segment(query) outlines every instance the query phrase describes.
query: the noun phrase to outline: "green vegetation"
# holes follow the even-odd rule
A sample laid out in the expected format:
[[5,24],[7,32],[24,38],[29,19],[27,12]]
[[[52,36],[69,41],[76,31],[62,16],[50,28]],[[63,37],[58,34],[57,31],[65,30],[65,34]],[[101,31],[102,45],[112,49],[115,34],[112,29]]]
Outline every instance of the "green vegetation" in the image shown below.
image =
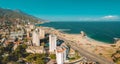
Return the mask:
[[26,38],[24,38],[24,42],[28,42],[28,39]]
[[27,62],[29,62],[35,64],[45,64],[44,57],[45,59],[45,54],[30,54],[30,55],[26,57]]
[[3,19],[1,20],[0,21],[7,21],[12,23],[12,24],[16,22],[20,23],[21,24],[28,23],[26,22],[38,23],[38,21],[43,21],[43,20],[33,16],[27,14],[19,10],[13,10],[0,8],[0,19]]
[[116,58],[116,62],[115,60],[116,64],[120,64],[120,58],[118,58],[117,60]]
[[0,64],[4,64],[8,63],[12,61],[13,62],[15,62],[19,60],[19,58],[23,58],[27,56],[28,54],[28,52],[27,54],[25,50],[27,47],[27,45],[23,44],[18,46],[16,50],[14,52],[13,50],[12,46],[13,48],[13,44],[10,44],[6,47],[0,46],[0,56],[1,54],[0,59]]
[[[12,48],[13,49],[11,46],[13,45],[10,44],[6,47],[0,46],[0,64],[8,64],[6,63],[11,64],[19,64],[19,62],[17,61],[23,60],[21,61],[28,62],[36,64],[45,64],[45,59],[46,55],[44,54],[30,54],[26,52],[27,45],[25,44],[20,44],[13,52]],[[7,49],[6,50],[6,48],[7,48]]]
[[2,55],[4,53],[5,49],[5,47],[1,46],[0,47],[0,55]]
[[56,59],[56,55],[54,54],[50,54],[50,58],[52,59]]
[[13,45],[10,44],[6,47],[0,46],[0,64],[8,64],[6,63],[10,64],[8,63],[14,64],[18,64],[17,60],[18,62],[18,60],[22,60],[26,62],[30,62],[36,64],[45,64],[45,60],[44,62],[45,58],[44,60],[45,56],[45,54],[31,54],[27,53],[25,49],[27,48],[27,45],[25,44],[20,44],[13,52],[12,48],[13,49],[11,46]]
[[17,59],[21,58],[22,56],[23,58],[27,56],[28,53],[27,53],[25,49],[27,48],[27,45],[25,44],[21,44],[23,45],[19,45],[15,50],[16,51],[11,52],[14,54],[12,55],[15,55]]
[[80,58],[80,53],[79,55],[78,51],[75,51],[75,56],[68,59],[71,61],[76,60]]

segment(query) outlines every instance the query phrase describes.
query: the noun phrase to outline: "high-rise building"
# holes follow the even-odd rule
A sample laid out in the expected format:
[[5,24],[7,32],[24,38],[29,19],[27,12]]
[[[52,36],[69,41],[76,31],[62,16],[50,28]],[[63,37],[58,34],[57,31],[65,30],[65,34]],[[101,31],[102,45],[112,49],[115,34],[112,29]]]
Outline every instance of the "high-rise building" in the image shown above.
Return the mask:
[[45,37],[45,31],[43,29],[39,28],[39,38],[42,39]]
[[57,39],[56,35],[49,35],[49,52],[54,53],[56,49],[57,43]]
[[30,24],[29,27],[30,29],[34,29],[36,27],[34,25]]
[[65,51],[67,51],[64,47],[63,52],[63,57],[64,63],[66,60],[67,56],[67,52]]
[[30,36],[30,34],[31,33],[27,32],[27,38],[31,37]]
[[64,63],[66,60],[66,49],[62,47],[57,47],[56,52],[56,58],[57,64],[64,64]]
[[34,46],[40,46],[40,42],[39,35],[38,31],[33,31],[32,37],[32,41]]

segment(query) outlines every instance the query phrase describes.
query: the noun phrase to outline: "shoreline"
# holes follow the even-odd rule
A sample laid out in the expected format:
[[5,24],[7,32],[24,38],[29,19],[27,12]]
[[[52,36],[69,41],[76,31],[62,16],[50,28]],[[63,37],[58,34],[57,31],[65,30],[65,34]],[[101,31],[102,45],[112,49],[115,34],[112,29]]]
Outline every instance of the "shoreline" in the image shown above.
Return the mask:
[[[91,40],[94,41],[104,44],[108,44],[111,45],[116,43],[112,42],[114,43],[100,41],[92,38],[87,35],[86,34],[86,38]],[[67,33],[64,31],[57,29],[56,29],[52,27],[48,27],[46,28],[50,28],[58,31],[64,34],[71,35],[81,35],[79,34]],[[42,26],[40,27],[44,27],[46,26]],[[85,33],[84,30],[83,32]]]
[[[115,44],[117,43],[111,42],[106,42],[102,41],[92,38],[87,35],[86,36],[87,38],[94,41],[105,44],[112,44],[110,45]],[[70,35],[80,35],[80,34],[68,33],[67,33],[63,31],[60,32]],[[53,29],[58,30],[54,28],[53,28]],[[53,27],[49,27],[51,28]],[[84,31],[83,30],[83,32],[84,32]]]
[[[46,31],[45,32],[49,33],[50,32],[52,34],[56,34],[54,35],[60,36],[66,39],[72,41],[77,43],[75,44],[77,44],[81,47],[92,53],[94,52],[96,54],[102,56],[111,61],[112,61],[112,59],[110,55],[114,53],[117,49],[117,47],[118,47],[116,43],[114,43],[112,44],[99,41],[93,39],[87,36],[87,35],[83,37],[81,34],[70,34],[56,29],[52,27],[46,27],[40,26],[38,27],[42,29]],[[115,48],[110,45],[116,45],[116,47]],[[103,55],[100,55],[101,54]]]
[[[89,37],[89,35],[88,37],[86,34],[85,39],[89,39],[87,40],[92,41],[92,45],[94,42],[94,44],[101,45],[115,45],[117,43],[111,43],[99,41]],[[59,32],[60,33],[71,36],[73,35],[76,36],[80,36],[81,38],[81,34],[73,34],[67,33],[63,31],[61,31],[52,27],[50,27],[38,26],[44,28],[48,28]]]
[[[119,35],[114,36],[114,32],[113,35],[111,33],[107,35],[108,32],[105,31],[105,34],[104,31],[101,30],[100,28],[101,31],[100,32],[95,32],[95,30],[92,31],[90,31],[89,28],[88,29],[87,28],[85,29],[83,28],[82,30],[81,28],[77,28],[77,27],[76,28],[72,27],[72,28],[69,28],[69,27],[56,26],[56,25],[55,26],[52,26],[52,24],[54,25],[54,24],[56,24],[56,23],[49,23],[49,24],[46,24],[47,22],[44,22],[45,23],[45,25],[44,24],[40,24],[39,26],[50,27],[50,28],[53,28],[57,30],[60,30],[61,32],[67,33],[67,34],[80,34],[80,31],[82,31],[83,30],[87,34],[88,37],[97,41],[99,41],[99,42],[107,43],[107,44],[114,44],[116,40],[114,38],[116,37],[116,38],[119,38]],[[50,26],[49,24],[51,24]],[[68,26],[70,26],[69,24]],[[64,25],[63,23],[62,24]],[[60,24],[61,25],[61,23]],[[73,30],[75,30],[73,31]],[[65,22],[66,23],[66,22]],[[57,23],[58,24],[58,23]],[[66,24],[65,24],[66,25]],[[85,26],[84,26],[85,27]],[[94,32],[95,32],[95,33]],[[103,32],[103,33],[102,33]]]
[[[57,29],[52,27],[47,27],[47,28],[51,28],[55,30],[57,30],[60,31],[61,33],[68,34],[68,35],[80,35],[80,34],[75,34],[75,33],[68,33],[64,31],[70,30],[70,29],[67,29],[67,30],[66,29]],[[92,38],[87,35],[86,35],[88,39],[92,40],[100,43],[103,43],[103,44],[116,44],[114,42],[105,42],[105,41],[102,41]],[[45,27],[45,26],[41,26],[41,27]],[[39,26],[40,27],[40,26]],[[84,32],[84,31],[83,31]]]

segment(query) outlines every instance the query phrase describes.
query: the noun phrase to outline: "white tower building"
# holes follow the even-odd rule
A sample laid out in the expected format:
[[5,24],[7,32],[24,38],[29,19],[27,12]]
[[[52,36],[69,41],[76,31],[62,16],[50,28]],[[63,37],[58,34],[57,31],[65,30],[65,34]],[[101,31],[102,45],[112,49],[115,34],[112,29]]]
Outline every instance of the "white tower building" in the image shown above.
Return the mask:
[[33,45],[37,46],[41,46],[40,45],[39,33],[37,31],[33,31],[32,38]]
[[43,29],[39,28],[39,35],[40,37],[38,38],[43,39],[45,36],[45,31]]
[[30,24],[29,27],[30,29],[34,29],[36,27],[34,25]]
[[57,64],[63,64],[64,63],[63,60],[63,53],[61,51],[57,51],[56,56],[56,58]]
[[57,64],[64,64],[64,63],[66,60],[66,49],[65,48],[57,47],[56,54],[56,58]]
[[65,63],[67,56],[67,55],[65,47],[63,50],[63,59]]
[[49,35],[49,52],[54,53],[56,49],[57,43],[57,37],[54,35]]

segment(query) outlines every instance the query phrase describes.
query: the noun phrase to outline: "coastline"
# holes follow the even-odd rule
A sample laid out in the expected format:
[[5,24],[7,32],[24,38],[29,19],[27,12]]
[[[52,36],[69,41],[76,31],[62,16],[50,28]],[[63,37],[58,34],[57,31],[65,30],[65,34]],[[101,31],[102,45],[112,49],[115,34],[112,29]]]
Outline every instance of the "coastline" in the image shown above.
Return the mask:
[[[98,40],[92,38],[87,35],[85,37],[90,40],[103,44],[104,44],[107,45],[105,44],[111,45],[116,43],[105,42]],[[77,34],[67,33],[63,31],[61,31],[62,33],[70,35],[76,35],[76,36],[81,34]],[[52,28],[56,30],[58,29]]]
[[[115,39],[115,37],[118,38],[120,37],[120,33],[119,35],[120,30],[118,29],[117,28],[117,27],[119,23],[118,24],[114,22],[112,23],[108,24],[110,23],[105,23],[105,24],[101,22],[98,23],[96,22],[91,23],[87,22],[78,22],[80,23],[76,22],[64,22],[66,21],[62,22],[56,22],[58,21],[54,22],[50,21],[52,22],[48,23],[41,24],[38,26],[43,26],[48,27],[55,28],[55,29],[63,31],[69,34],[78,34],[81,32],[79,31],[84,31],[87,35],[89,37],[97,41],[108,43],[112,44],[115,43],[114,37]],[[103,26],[101,26],[101,24],[106,25],[107,25],[103,30]],[[110,29],[110,27],[116,28],[114,29]],[[116,25],[117,26],[113,26],[113,23]],[[98,27],[95,26],[98,25]]]
[[[63,31],[69,30],[71,29],[56,29],[52,27],[48,27],[46,28],[51,28],[52,29],[60,32],[64,34],[71,35],[76,35],[77,36],[81,34],[77,34],[67,33]],[[100,43],[105,44],[110,44],[108,45],[114,44],[116,43],[105,42],[97,40],[92,38],[87,35],[85,37],[90,40]],[[83,32],[86,34],[84,31]]]
[[[76,35],[77,38],[75,38],[76,40],[80,40],[78,39],[79,37],[80,39],[81,40],[81,34],[70,34],[63,31],[58,30],[52,27],[43,27],[41,25],[41,27],[46,29],[47,28],[48,31],[49,29],[55,32],[57,32],[57,34],[63,34],[65,36],[71,37],[75,37]],[[115,43],[112,44],[107,42],[102,42],[91,38],[86,35],[85,37],[82,37],[82,39],[86,39],[90,42],[92,43],[90,44],[102,45],[106,46],[105,45],[111,46],[109,45],[114,45]],[[70,38],[65,37],[68,39],[70,39],[74,41],[75,40]]]
[[[108,45],[117,44],[113,42],[114,43],[100,41],[92,38],[87,35],[86,34],[86,38],[95,42],[102,44]],[[40,26],[37,27],[43,27],[52,29],[56,31],[58,31],[64,34],[71,35],[76,35],[77,36],[81,34],[75,34],[63,32],[67,30],[65,29],[56,29],[52,27],[47,27],[38,25]],[[44,22],[41,24],[45,23],[47,22]],[[69,30],[71,29],[66,29]],[[83,32],[84,32],[84,31],[83,30]]]
[[[70,34],[56,29],[51,27],[45,27],[39,26],[39,28],[44,29],[46,33],[47,31],[49,34],[49,32],[58,36],[64,37],[65,39],[76,42],[76,44],[77,44],[81,47],[87,50],[88,51],[93,53],[93,52],[98,55],[102,56],[111,61],[112,61],[111,54],[113,54],[116,50],[118,48],[113,48],[111,45],[116,45],[116,47],[117,47],[117,44],[115,43],[112,44],[108,43],[95,40],[91,38],[86,35],[87,36],[83,36],[80,34]],[[103,55],[100,55],[101,54]]]
[[[96,39],[92,38],[87,35],[86,35],[86,37],[88,40],[91,40],[99,44],[104,44],[104,45],[115,45],[116,43],[113,42],[104,42],[104,41],[96,40]],[[70,29],[56,29],[52,27],[41,26],[42,27],[50,28],[49,28],[60,32],[64,34],[67,34],[67,35],[76,35],[76,36],[81,34],[72,34],[72,33],[66,33],[65,31],[69,31]],[[48,22],[44,22],[40,24],[48,23]],[[37,26],[40,27],[40,25]],[[85,34],[87,34],[85,33]],[[50,21],[49,21],[50,22]],[[83,32],[84,32],[84,31]]]

